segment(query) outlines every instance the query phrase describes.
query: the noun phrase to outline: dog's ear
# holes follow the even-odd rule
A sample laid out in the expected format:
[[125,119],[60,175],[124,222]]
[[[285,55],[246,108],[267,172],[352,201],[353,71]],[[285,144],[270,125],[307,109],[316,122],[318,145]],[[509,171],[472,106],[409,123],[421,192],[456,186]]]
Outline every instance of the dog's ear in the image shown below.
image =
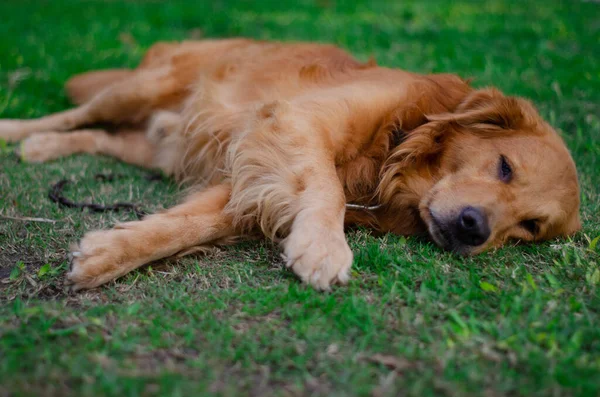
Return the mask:
[[509,130],[516,130],[524,127],[534,121],[534,116],[537,114],[531,103],[523,99],[519,98],[505,96],[498,90],[491,88],[472,91],[457,107],[454,112],[427,116],[428,120],[433,121],[453,123],[459,126],[464,126],[476,130],[488,131]]
[[389,202],[396,193],[405,189],[399,186],[406,182],[403,178],[399,178],[400,175],[404,175],[408,172],[414,172],[414,169],[421,167],[425,164],[434,164],[433,157],[440,153],[444,145],[444,141],[443,137],[446,130],[447,121],[430,121],[410,131],[399,145],[392,149],[381,169],[380,182],[377,189],[377,193],[381,202]]

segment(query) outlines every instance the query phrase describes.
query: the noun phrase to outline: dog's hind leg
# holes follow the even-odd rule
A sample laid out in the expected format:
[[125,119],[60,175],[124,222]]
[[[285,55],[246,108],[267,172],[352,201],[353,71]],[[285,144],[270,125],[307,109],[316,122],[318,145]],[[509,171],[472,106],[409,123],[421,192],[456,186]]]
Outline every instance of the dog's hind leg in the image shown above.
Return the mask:
[[165,156],[160,157],[162,161],[157,161],[159,146],[166,146],[160,142],[179,128],[181,124],[179,115],[172,112],[161,111],[156,113],[146,131],[130,129],[121,129],[111,132],[99,129],[87,130],[77,130],[66,133],[56,132],[35,133],[23,141],[17,150],[17,154],[23,161],[40,163],[79,153],[100,154],[113,157],[127,163],[147,168],[160,168],[169,175],[172,171],[169,161],[165,161]]
[[84,124],[92,123],[89,113],[89,106],[85,105],[73,109],[53,114],[42,118],[29,120],[7,119],[0,119],[0,138],[8,142],[14,142],[22,140],[35,133],[49,131],[65,131],[70,130]]
[[168,109],[180,104],[184,98],[189,83],[177,77],[172,68],[167,66],[160,68],[135,72],[130,78],[126,78],[118,84],[112,84],[79,107],[37,119],[27,120],[0,120],[0,139],[10,142],[22,140],[37,132],[56,131],[69,131],[85,125],[104,122],[115,124],[139,124],[145,122],[157,109]]
[[124,162],[148,168],[153,168],[156,149],[156,145],[147,137],[145,132],[134,130],[120,130],[115,133],[109,133],[103,130],[78,130],[66,133],[54,132],[37,133],[32,135],[23,141],[17,151],[21,159],[28,162],[44,162],[79,153],[100,154],[111,156]]
[[187,251],[197,246],[230,242],[236,235],[231,218],[222,211],[230,197],[231,185],[221,184],[191,195],[185,202],[162,213],[147,216],[144,220],[121,224],[110,230],[95,231],[86,234],[72,253],[72,267],[67,276],[67,283],[72,285],[75,290],[95,287],[121,276],[147,263]]

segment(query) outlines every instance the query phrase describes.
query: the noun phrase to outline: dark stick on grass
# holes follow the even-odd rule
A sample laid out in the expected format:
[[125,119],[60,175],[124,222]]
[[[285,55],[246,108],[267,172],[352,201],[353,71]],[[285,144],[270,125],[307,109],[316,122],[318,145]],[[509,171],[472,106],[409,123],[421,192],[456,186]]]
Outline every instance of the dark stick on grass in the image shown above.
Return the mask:
[[[102,212],[115,211],[117,212],[121,210],[130,211],[134,213],[139,220],[149,213],[142,209],[137,204],[126,202],[118,202],[111,205],[104,205],[95,203],[77,202],[70,200],[63,195],[63,191],[66,185],[73,182],[66,179],[63,179],[51,186],[48,195],[50,200],[64,207],[73,208],[88,209],[92,212]],[[122,178],[124,175],[116,174],[96,174],[93,178],[105,182],[110,182],[118,178]],[[145,178],[150,181],[156,181],[163,177],[159,174],[153,173],[147,175]]]

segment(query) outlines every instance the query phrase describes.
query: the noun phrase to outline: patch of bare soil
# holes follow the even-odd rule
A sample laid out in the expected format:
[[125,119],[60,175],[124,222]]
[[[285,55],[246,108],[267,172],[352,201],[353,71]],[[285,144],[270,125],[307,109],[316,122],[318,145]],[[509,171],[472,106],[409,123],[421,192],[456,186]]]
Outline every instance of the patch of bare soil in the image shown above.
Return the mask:
[[20,246],[10,246],[0,248],[0,284],[4,279],[8,279],[12,270],[17,263],[22,262],[25,266],[26,273],[35,273],[44,263],[43,257],[26,247]]

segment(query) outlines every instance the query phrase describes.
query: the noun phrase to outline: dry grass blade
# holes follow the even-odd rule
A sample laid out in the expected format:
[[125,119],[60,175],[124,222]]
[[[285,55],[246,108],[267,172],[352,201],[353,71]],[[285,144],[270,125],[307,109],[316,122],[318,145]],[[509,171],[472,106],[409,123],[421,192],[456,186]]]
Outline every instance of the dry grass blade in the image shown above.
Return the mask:
[[27,222],[51,223],[53,224],[60,221],[46,218],[32,217],[19,217],[3,215],[0,214],[0,218],[9,220]]

